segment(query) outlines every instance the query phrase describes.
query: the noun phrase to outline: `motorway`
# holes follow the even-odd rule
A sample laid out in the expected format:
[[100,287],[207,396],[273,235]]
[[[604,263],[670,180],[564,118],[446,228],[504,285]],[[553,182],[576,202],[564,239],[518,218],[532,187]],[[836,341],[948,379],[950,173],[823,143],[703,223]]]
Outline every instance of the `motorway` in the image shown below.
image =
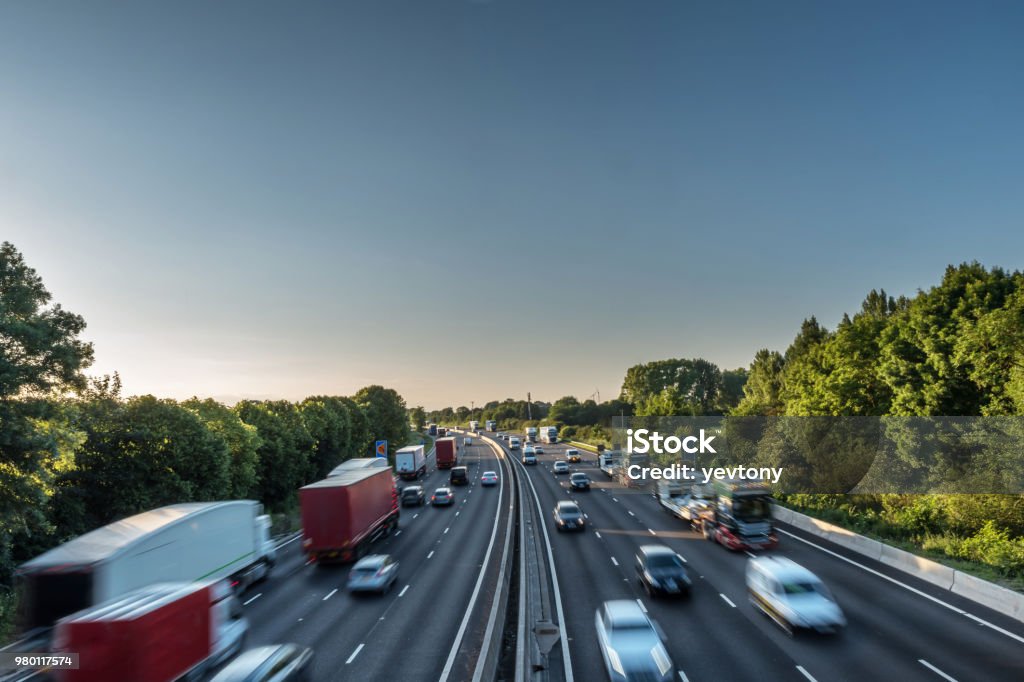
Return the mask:
[[[315,648],[313,681],[341,680],[469,680],[475,667],[495,592],[511,496],[506,461],[500,460],[496,451],[474,437],[474,445],[460,450],[460,464],[468,465],[470,485],[453,488],[457,499],[452,507],[431,508],[428,497],[436,487],[448,485],[448,470],[436,471],[432,454],[428,459],[428,474],[419,481],[427,494],[427,506],[402,508],[399,530],[374,544],[369,552],[391,554],[400,562],[399,577],[393,589],[385,595],[352,596],[344,589],[350,566],[319,566],[307,563],[297,538],[281,548],[279,559],[270,578],[242,595],[243,607],[251,626],[247,647],[283,642],[295,642]],[[486,488],[479,485],[480,473],[489,470],[499,471],[502,485]]]
[[[537,466],[515,466],[528,473],[549,526],[565,617],[573,679],[584,681],[607,679],[595,637],[594,614],[604,600],[636,598],[667,633],[669,651],[683,681],[712,680],[890,680],[1024,681],[1024,624],[890,568],[782,524],[777,555],[786,556],[816,573],[832,590],[850,622],[846,630],[835,636],[799,634],[792,638],[748,603],[744,579],[747,555],[707,542],[680,520],[663,511],[649,492],[618,485],[597,469],[593,454],[583,453],[589,461],[570,466],[572,471],[585,471],[594,482],[591,492],[570,492],[567,474],[555,475],[551,463],[564,457],[565,445],[546,446]],[[694,581],[692,598],[682,600],[650,600],[637,582],[633,566],[636,547],[648,543],[667,544],[687,559]],[[550,512],[559,499],[576,499],[589,519],[586,533],[555,533]],[[561,671],[551,668],[552,680]]]

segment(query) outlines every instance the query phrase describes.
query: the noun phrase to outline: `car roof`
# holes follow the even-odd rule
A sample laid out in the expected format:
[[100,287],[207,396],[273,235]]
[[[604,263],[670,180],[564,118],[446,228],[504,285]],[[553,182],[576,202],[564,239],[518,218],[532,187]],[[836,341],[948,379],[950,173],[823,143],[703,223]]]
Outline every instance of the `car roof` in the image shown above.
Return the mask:
[[390,559],[390,556],[386,554],[375,554],[366,556],[359,560],[354,566],[354,568],[374,567],[379,566],[389,559]]
[[604,603],[604,608],[613,626],[628,624],[649,624],[649,621],[637,602],[629,600],[612,600]]
[[255,672],[272,659],[290,652],[295,649],[295,645],[289,644],[277,644],[257,647],[246,651],[239,655],[219,672],[213,679],[217,682],[231,682],[247,680]]
[[423,486],[419,485],[408,485],[410,486],[405,486],[402,490],[404,491],[402,492],[409,491],[421,491]]
[[782,557],[771,557],[765,556],[749,560],[752,564],[773,577],[781,581],[814,582],[821,582],[817,576],[807,569],[788,558]]
[[557,509],[569,509],[578,510],[579,508],[578,504],[573,501],[563,501],[565,500],[557,502]]
[[482,473],[486,476],[489,475],[497,475],[497,472],[493,471],[486,471]]
[[447,487],[439,487],[435,489],[435,493],[439,493],[443,492],[445,493],[449,493],[451,492],[451,488]]
[[574,472],[571,476],[571,478],[586,477],[587,477],[587,474],[583,472]]

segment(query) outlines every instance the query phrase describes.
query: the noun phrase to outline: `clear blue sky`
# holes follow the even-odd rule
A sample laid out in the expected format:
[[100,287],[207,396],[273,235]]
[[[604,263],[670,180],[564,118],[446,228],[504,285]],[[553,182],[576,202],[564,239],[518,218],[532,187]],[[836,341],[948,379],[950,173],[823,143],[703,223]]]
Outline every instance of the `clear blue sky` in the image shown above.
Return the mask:
[[747,365],[758,347],[785,348],[806,315],[832,326],[873,287],[908,294],[937,282],[946,263],[969,260],[1016,269],[1024,252],[1024,2],[695,2],[439,1],[319,3],[199,2],[24,2],[0,3],[0,237],[19,246],[61,303],[86,317],[97,352],[96,372],[120,371],[130,394],[301,397],[313,393],[346,393],[379,382],[428,407],[508,397],[613,396],[628,365],[649,359],[703,356],[725,367]]

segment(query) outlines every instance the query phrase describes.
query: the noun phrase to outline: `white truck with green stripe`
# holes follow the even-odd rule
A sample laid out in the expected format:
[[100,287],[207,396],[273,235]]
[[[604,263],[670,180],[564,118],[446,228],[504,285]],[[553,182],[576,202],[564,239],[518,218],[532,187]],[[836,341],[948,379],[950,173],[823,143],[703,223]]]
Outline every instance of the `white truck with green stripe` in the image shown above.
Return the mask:
[[59,618],[155,583],[226,579],[239,591],[266,577],[276,558],[276,550],[269,537],[270,519],[264,514],[260,503],[249,500],[176,504],[135,515],[94,530],[54,548],[20,566],[17,574],[24,591],[24,627],[27,632],[50,627]]

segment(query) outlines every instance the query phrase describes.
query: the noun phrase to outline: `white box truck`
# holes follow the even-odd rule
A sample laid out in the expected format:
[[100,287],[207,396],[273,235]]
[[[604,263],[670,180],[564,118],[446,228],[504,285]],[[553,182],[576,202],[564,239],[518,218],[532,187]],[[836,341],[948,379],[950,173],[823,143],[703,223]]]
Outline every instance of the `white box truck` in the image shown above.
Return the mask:
[[524,442],[529,443],[533,443],[537,442],[538,431],[536,427],[527,427],[524,431]]
[[519,438],[512,435],[509,439],[509,450],[519,450],[521,442]]
[[475,432],[479,430],[479,426],[480,422],[475,420],[469,422],[469,429],[471,432]]
[[426,473],[426,459],[423,445],[403,447],[395,452],[395,470],[401,478],[408,480],[418,478]]
[[496,429],[496,420],[486,420],[485,423],[485,429],[489,432],[494,432]]
[[249,500],[175,504],[128,517],[75,538],[44,553],[20,566],[16,574],[23,589],[23,625],[27,633],[50,628],[58,619],[155,583],[228,579],[238,591],[267,576],[276,559],[276,550],[269,537],[270,518],[262,513],[262,504]]
[[540,438],[542,443],[553,444],[558,443],[558,428],[555,426],[540,426]]

